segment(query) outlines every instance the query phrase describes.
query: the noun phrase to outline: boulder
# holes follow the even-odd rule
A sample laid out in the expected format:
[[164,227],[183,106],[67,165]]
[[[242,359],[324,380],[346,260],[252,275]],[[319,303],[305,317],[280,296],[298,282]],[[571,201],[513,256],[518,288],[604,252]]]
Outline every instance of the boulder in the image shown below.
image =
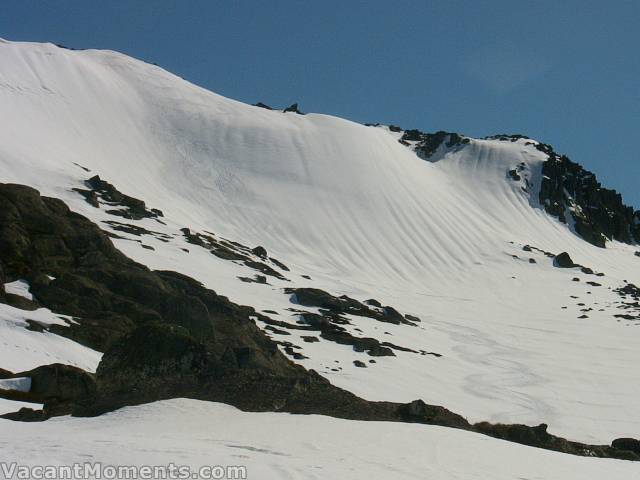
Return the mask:
[[253,254],[254,254],[261,258],[266,258],[267,256],[267,252],[265,248],[261,246],[257,246],[251,250]]
[[94,375],[76,367],[59,363],[41,366],[29,371],[17,373],[14,377],[27,377],[31,378],[31,388],[29,393],[33,398],[45,403],[55,401],[60,402],[76,400],[85,398],[93,394],[96,388],[96,384]]
[[612,447],[617,449],[631,451],[637,454],[640,454],[640,440],[633,438],[619,438],[612,441]]
[[292,112],[297,114],[304,115],[304,113],[299,110],[297,102],[293,104],[283,110],[283,112]]
[[572,268],[576,266],[576,265],[573,261],[570,256],[567,252],[563,252],[555,256],[554,262],[554,266],[561,268]]

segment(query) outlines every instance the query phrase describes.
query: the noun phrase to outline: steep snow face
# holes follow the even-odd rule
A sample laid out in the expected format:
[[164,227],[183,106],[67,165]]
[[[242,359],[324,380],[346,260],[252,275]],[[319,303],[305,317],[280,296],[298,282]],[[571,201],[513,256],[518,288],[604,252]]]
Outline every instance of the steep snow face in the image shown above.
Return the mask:
[[530,166],[535,177],[545,156],[522,142],[473,141],[470,146],[435,163],[424,162],[397,141],[397,136],[386,129],[367,127],[326,115],[283,113],[237,103],[190,84],[159,68],[113,52],[63,50],[52,45],[4,43],[0,47],[1,63],[12,66],[0,72],[2,115],[9,120],[0,133],[4,179],[34,185],[45,193],[63,196],[87,176],[77,165],[82,165],[175,218],[196,228],[210,228],[230,238],[243,239],[250,244],[262,244],[281,257],[344,278],[404,281],[432,278],[438,282],[419,281],[430,286],[455,283],[484,256],[495,254],[509,239],[533,244],[553,252],[570,247],[585,255],[594,251],[571,236],[555,221],[529,207],[529,199],[517,185],[505,181],[507,171],[522,162]]
[[[234,301],[278,312],[280,320],[295,321],[290,295],[283,294],[284,286],[311,286],[363,300],[372,297],[423,320],[418,327],[382,325],[365,318],[351,318],[350,333],[438,354],[442,357],[401,352],[368,365],[369,356],[326,341],[306,344],[298,331],[278,338],[303,346],[301,364],[319,371],[334,383],[369,399],[406,401],[418,398],[445,406],[475,420],[550,424],[550,432],[589,442],[608,442],[616,436],[640,436],[640,412],[635,406],[640,390],[636,380],[640,358],[638,321],[618,318],[621,299],[613,290],[628,281],[640,284],[640,260],[631,246],[613,243],[605,251],[587,243],[537,205],[543,155],[528,141],[472,140],[465,146],[439,150],[428,162],[397,141],[401,135],[383,127],[368,127],[327,115],[284,113],[241,104],[201,89],[155,66],[109,51],[69,51],[49,44],[0,43],[0,181],[27,184],[68,203],[72,209],[98,222],[115,219],[72,190],[96,173],[124,192],[164,211],[163,224],[151,219],[127,222],[169,235],[170,241],[144,237],[151,251],[123,231],[115,244],[129,256],[153,268],[172,269],[190,275]],[[270,286],[238,282],[236,276],[248,276],[246,267],[220,259],[184,240],[179,230],[209,231],[250,246],[261,245],[291,268],[286,281],[269,278]],[[574,261],[607,275],[599,278],[573,269],[558,269],[543,252],[569,252]],[[369,368],[354,368],[353,360],[365,360]],[[519,181],[508,174],[517,168]],[[522,250],[528,244],[541,250]]]

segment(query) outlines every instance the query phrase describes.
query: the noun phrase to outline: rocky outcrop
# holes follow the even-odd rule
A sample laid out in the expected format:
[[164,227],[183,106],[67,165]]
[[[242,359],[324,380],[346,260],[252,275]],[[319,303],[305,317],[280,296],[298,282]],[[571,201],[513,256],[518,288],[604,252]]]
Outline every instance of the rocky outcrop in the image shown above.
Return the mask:
[[640,212],[624,204],[621,195],[616,191],[602,187],[595,175],[563,155],[557,155],[549,145],[535,144],[536,148],[546,154],[548,158],[543,164],[541,186],[539,196],[540,203],[548,213],[558,218],[562,223],[574,223],[576,233],[590,243],[604,248],[607,240],[615,240],[630,244],[637,243],[640,239]]
[[401,314],[395,309],[389,306],[384,306],[374,299],[368,300],[364,303],[360,302],[345,295],[338,297],[332,295],[325,291],[314,288],[286,288],[284,292],[293,295],[292,300],[299,305],[317,307],[335,315],[339,315],[350,314],[360,316],[369,317],[384,323],[403,324],[415,326],[415,320],[420,320],[416,317],[411,317],[413,320],[408,317]]
[[589,457],[609,457],[628,460],[640,460],[640,455],[626,449],[622,449],[614,446],[600,445],[590,445],[578,442],[573,442],[548,433],[546,424],[541,424],[533,427],[519,424],[493,424],[482,422],[474,425],[474,430],[493,437],[535,447]]
[[431,158],[438,149],[443,144],[448,148],[452,148],[463,145],[468,144],[471,140],[456,133],[441,131],[434,133],[425,133],[414,129],[412,130],[405,130],[399,142],[408,145],[414,145],[415,152],[422,158],[427,159]]
[[295,103],[284,109],[283,110],[284,113],[290,112],[302,115],[306,115],[301,111],[300,111],[297,103]]
[[136,220],[144,218],[153,218],[162,217],[163,213],[157,209],[147,209],[144,201],[135,198],[122,193],[111,184],[103,180],[97,175],[84,182],[89,189],[82,189],[76,188],[73,190],[84,196],[85,200],[94,207],[98,208],[101,203],[110,206],[120,207],[119,208],[107,210],[107,213],[129,219]]
[[554,262],[554,266],[561,268],[572,268],[577,266],[573,261],[570,256],[567,252],[562,252],[555,257]]
[[636,454],[640,455],[640,440],[632,438],[621,438],[615,439],[612,443],[612,447],[617,449],[624,450],[636,453]]
[[273,257],[269,257],[265,248],[261,246],[256,247],[252,249],[237,242],[219,238],[210,232],[205,233],[193,232],[188,228],[182,228],[181,230],[187,242],[198,246],[210,251],[214,255],[224,260],[237,261],[242,261],[246,266],[255,270],[263,274],[287,281],[286,277],[272,267],[265,263],[267,261],[284,271],[289,271],[288,267]]

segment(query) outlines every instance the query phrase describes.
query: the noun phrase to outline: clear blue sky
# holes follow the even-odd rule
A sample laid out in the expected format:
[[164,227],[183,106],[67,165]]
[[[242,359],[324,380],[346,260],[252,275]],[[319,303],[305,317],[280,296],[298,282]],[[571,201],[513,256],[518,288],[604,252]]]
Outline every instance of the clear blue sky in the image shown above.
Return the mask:
[[430,131],[444,129],[478,137],[498,133],[523,133],[547,143],[596,172],[604,185],[621,190],[627,202],[640,208],[640,156],[638,152],[640,116],[640,1],[377,1],[306,1],[230,1],[92,1],[0,0],[0,36],[10,40],[49,41],[79,48],[109,48],[159,65],[217,93],[249,103],[260,101],[279,107],[298,101],[303,110],[337,115],[361,122],[381,122]]

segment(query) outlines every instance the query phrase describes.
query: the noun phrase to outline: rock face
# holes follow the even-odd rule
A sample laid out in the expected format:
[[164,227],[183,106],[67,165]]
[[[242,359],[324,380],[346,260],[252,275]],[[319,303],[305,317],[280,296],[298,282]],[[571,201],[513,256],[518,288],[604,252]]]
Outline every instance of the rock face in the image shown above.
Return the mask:
[[621,195],[614,190],[603,188],[597,180],[596,176],[565,156],[556,154],[549,145],[537,144],[536,148],[548,155],[548,160],[543,164],[541,185],[539,200],[547,212],[565,223],[574,222],[576,232],[588,242],[600,247],[605,247],[606,239],[632,244],[640,241],[640,211],[636,211],[623,203]]
[[448,148],[452,148],[469,143],[469,139],[456,133],[441,131],[434,133],[425,133],[415,129],[411,130],[406,130],[399,141],[406,145],[410,145],[410,142],[415,142],[415,152],[422,158],[427,159],[431,158],[438,148],[443,144]]

